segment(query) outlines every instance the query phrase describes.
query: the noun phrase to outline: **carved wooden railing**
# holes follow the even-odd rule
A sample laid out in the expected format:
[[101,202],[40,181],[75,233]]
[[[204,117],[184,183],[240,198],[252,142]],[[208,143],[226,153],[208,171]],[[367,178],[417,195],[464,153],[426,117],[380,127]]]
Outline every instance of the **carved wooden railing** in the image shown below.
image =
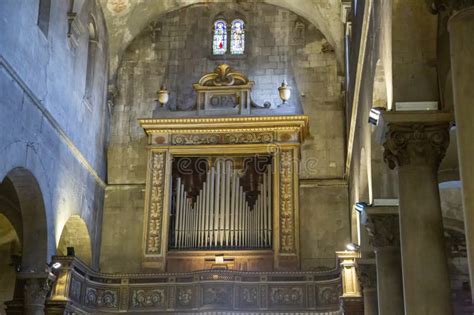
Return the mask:
[[126,313],[158,312],[176,314],[181,312],[204,313],[211,311],[220,311],[219,314],[227,314],[253,312],[271,313],[281,311],[298,314],[339,314],[339,298],[342,294],[340,272],[336,270],[324,272],[248,272],[221,270],[209,270],[186,273],[136,274],[105,274],[96,272],[74,257],[55,256],[53,260],[61,262],[62,266],[57,272],[57,278],[46,304],[46,313],[51,314]]

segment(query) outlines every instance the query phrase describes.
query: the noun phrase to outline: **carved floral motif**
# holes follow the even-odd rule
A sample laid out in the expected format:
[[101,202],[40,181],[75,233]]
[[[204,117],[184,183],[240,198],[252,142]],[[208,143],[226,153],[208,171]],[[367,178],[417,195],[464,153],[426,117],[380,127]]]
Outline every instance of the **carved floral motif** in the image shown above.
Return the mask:
[[245,287],[241,289],[241,295],[240,293],[241,299],[241,304],[245,305],[246,306],[255,306],[257,305],[258,293],[258,288],[256,287]]
[[165,152],[153,152],[151,163],[151,179],[148,220],[147,231],[146,250],[146,254],[161,254],[161,241],[162,225],[163,207],[164,195],[165,175],[164,177],[165,169]]
[[293,200],[294,196],[293,194],[294,186],[294,166],[293,153],[292,149],[287,151],[281,151],[280,160],[280,219],[280,251],[283,253],[294,253],[294,204]]
[[339,303],[339,298],[342,294],[342,291],[340,286],[335,285],[331,285],[329,286],[324,286],[318,287],[317,304],[319,306],[323,306],[338,305]]
[[384,144],[384,159],[390,168],[401,167],[407,165],[430,165],[433,167],[438,167],[444,155],[449,144],[449,132],[447,123],[430,124],[414,123],[412,124],[404,123],[398,124],[389,124],[389,130],[386,135],[386,141]]
[[201,145],[210,144],[208,145],[217,144],[240,144],[263,143],[270,143],[274,141],[274,136],[272,132],[251,132],[253,133],[247,132],[249,133],[231,133],[222,135],[216,134],[187,134],[171,135],[171,145]]
[[132,302],[132,306],[135,308],[163,307],[166,301],[165,294],[165,289],[154,289],[150,290],[140,289],[138,290],[133,290]]
[[103,308],[117,308],[117,290],[98,289],[92,288],[87,288],[86,292],[85,303],[88,306]]
[[185,307],[190,306],[193,298],[193,293],[192,289],[188,287],[183,287],[185,288],[178,288],[177,300],[177,304],[180,306],[184,306]]
[[232,288],[229,286],[215,286],[211,287],[207,287],[203,289],[203,305],[222,305],[226,306],[231,305],[232,297]]
[[25,305],[44,305],[46,297],[48,293],[51,288],[52,281],[48,278],[33,278],[31,279],[27,279],[24,287],[24,291]]
[[299,287],[273,287],[270,291],[270,300],[273,305],[299,305],[303,304],[303,288]]
[[370,237],[369,240],[370,244],[376,248],[388,246],[399,247],[400,245],[399,219],[397,214],[371,214],[369,215],[365,215],[364,225],[367,230]]

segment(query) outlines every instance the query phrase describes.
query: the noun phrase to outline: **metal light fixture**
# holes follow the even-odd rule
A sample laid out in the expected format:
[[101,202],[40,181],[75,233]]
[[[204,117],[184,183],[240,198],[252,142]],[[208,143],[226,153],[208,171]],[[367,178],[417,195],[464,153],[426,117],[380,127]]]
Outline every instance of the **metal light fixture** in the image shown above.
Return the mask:
[[166,105],[166,104],[169,100],[169,93],[167,89],[162,85],[159,91],[158,90],[156,94],[157,96],[157,100],[161,105],[162,106]]
[[48,264],[48,267],[52,268],[50,269],[56,270],[58,269],[63,265],[59,262],[52,262]]
[[290,99],[291,95],[291,87],[289,87],[285,79],[281,84],[282,85],[278,88],[279,94],[280,99],[283,101],[283,105],[284,104]]
[[357,202],[355,205],[355,210],[359,212],[363,212],[366,206],[367,208],[368,204],[365,202]]
[[346,245],[346,250],[351,251],[358,251],[360,248],[361,247],[357,244],[353,243],[350,243]]
[[369,118],[368,122],[373,125],[378,125],[378,123],[382,110],[384,110],[384,108],[376,107],[371,109],[369,114]]

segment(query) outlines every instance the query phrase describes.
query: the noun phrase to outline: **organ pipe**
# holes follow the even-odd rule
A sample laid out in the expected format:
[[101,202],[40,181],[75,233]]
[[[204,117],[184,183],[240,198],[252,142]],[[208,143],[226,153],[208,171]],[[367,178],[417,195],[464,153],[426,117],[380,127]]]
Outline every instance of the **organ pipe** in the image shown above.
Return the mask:
[[206,174],[204,183],[197,196],[193,197],[186,192],[182,178],[176,178],[175,203],[174,240],[172,246],[177,249],[207,249],[234,248],[239,249],[272,247],[272,224],[271,220],[272,214],[272,181],[271,166],[267,167],[258,184],[259,193],[253,205],[249,204],[248,197],[241,184],[241,178],[238,171],[232,169],[232,161],[217,160]]

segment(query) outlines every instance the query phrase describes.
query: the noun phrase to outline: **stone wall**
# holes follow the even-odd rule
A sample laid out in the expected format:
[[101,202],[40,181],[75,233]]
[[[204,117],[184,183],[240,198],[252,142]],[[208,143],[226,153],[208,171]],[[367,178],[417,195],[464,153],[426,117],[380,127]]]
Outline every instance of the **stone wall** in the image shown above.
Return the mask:
[[[152,21],[142,33],[134,39],[124,54],[118,72],[118,92],[112,117],[110,145],[108,151],[108,166],[109,184],[105,208],[102,268],[106,271],[124,271],[120,265],[124,260],[129,260],[130,271],[138,270],[142,237],[143,206],[142,202],[147,160],[145,134],[138,124],[136,119],[147,117],[185,117],[197,115],[194,110],[196,97],[192,85],[204,74],[210,72],[219,64],[226,62],[256,82],[252,94],[254,102],[259,106],[268,101],[275,105],[280,103],[277,89],[284,78],[293,87],[290,103],[275,109],[252,109],[252,115],[275,115],[303,113],[309,115],[311,136],[303,145],[300,177],[304,179],[341,178],[343,170],[344,140],[344,114],[340,98],[340,79],[337,74],[337,56],[319,30],[304,19],[289,11],[275,6],[259,3],[215,3],[203,5],[195,5],[168,13]],[[212,57],[212,27],[215,16],[225,16],[229,22],[235,17],[243,17],[247,25],[247,39],[245,56]],[[164,83],[172,95],[166,109],[157,109],[155,92]],[[118,254],[111,244],[125,239],[131,244]],[[319,211],[324,212],[333,209],[325,202],[321,203]],[[303,201],[301,205],[303,211],[309,212],[310,205]],[[327,238],[326,246],[336,249],[332,239]],[[124,216],[134,221],[133,225],[121,222]],[[330,216],[321,216],[330,221],[334,219]],[[309,234],[300,237],[309,239]],[[309,195],[312,188],[307,188]],[[321,222],[323,226],[329,223]]]
[[[2,93],[0,100],[0,123],[3,131],[0,135],[0,153],[2,160],[0,171],[0,181],[15,167],[22,167],[30,171],[38,182],[44,199],[48,228],[48,256],[55,254],[57,243],[64,225],[69,217],[74,214],[80,215],[86,223],[93,243],[93,265],[97,266],[100,240],[100,228],[106,171],[104,154],[107,134],[106,84],[107,80],[107,35],[101,10],[94,1],[76,1],[72,10],[77,14],[73,36],[68,40],[68,22],[67,13],[70,9],[68,1],[51,1],[48,32],[41,31],[37,24],[39,1],[0,1],[0,89]],[[85,99],[86,78],[89,40],[88,23],[93,18],[96,27],[97,43],[93,80],[88,100]]]

